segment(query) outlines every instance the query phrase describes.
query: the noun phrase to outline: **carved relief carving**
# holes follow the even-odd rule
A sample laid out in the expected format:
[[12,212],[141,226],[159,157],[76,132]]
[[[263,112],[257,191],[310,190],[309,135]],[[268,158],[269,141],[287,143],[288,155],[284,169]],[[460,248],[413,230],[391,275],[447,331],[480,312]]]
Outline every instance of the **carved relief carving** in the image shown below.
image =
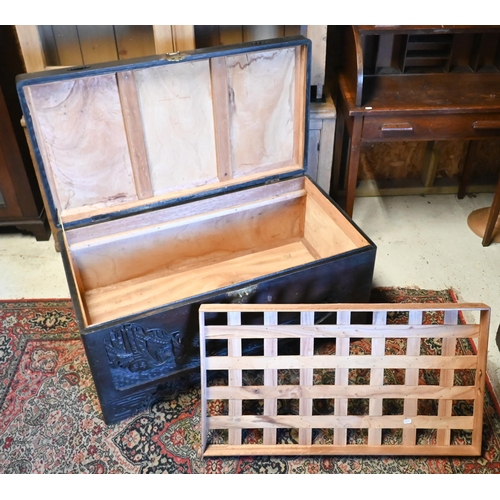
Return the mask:
[[139,372],[174,361],[181,356],[181,345],[179,332],[168,333],[160,329],[156,328],[146,330],[138,324],[131,323],[127,323],[111,331],[108,337],[104,342],[111,368],[120,368],[129,370],[131,372]]

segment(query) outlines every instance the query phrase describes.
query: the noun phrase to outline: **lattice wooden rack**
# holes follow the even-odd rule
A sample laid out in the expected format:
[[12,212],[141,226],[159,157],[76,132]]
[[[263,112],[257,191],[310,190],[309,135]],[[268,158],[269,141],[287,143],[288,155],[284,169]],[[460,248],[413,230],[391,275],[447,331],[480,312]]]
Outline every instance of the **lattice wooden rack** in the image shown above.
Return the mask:
[[[473,303],[438,304],[223,305],[201,305],[200,310],[202,449],[204,456],[273,455],[480,455],[490,310],[487,305]],[[406,319],[395,324],[390,323],[395,315]],[[467,324],[463,320],[466,310]]]

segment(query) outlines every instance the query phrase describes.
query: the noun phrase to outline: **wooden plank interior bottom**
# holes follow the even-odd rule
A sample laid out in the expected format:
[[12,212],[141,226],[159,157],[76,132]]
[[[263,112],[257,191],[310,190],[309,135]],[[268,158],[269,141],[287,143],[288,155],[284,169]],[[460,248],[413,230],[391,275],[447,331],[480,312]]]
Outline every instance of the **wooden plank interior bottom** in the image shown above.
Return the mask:
[[[200,307],[201,406],[202,448],[204,456],[265,455],[381,455],[476,456],[481,454],[483,406],[490,309],[484,304],[339,304],[293,305],[205,304]],[[227,342],[226,353],[208,348],[210,342]],[[463,310],[478,320],[464,324],[461,320]],[[391,323],[392,312],[397,312],[402,320],[398,323]],[[254,350],[244,351],[251,344]]]
[[209,264],[203,267],[178,272],[160,271],[112,285],[85,292],[85,300],[91,323],[96,324],[180,300],[243,282],[315,261],[316,257],[311,252],[309,245],[302,240],[297,240],[280,246],[238,256],[229,260]]
[[300,177],[195,201],[81,227],[66,231],[66,246],[85,315],[85,326],[94,326],[215,291],[297,269],[322,259],[334,258],[350,251],[365,248],[371,245],[331,201],[327,199],[309,179]]

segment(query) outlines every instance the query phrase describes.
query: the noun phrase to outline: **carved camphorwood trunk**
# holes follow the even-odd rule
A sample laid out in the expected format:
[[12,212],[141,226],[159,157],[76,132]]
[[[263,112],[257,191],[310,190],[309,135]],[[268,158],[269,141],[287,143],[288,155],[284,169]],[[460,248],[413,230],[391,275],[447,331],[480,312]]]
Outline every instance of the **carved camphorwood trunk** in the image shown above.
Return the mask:
[[373,243],[306,175],[310,41],[302,37],[291,38],[128,61],[18,76],[18,91],[52,215],[59,228],[58,237],[76,314],[106,423],[112,423],[133,415],[170,390],[170,381],[199,372],[198,307],[203,303],[361,302],[369,299],[376,249]]

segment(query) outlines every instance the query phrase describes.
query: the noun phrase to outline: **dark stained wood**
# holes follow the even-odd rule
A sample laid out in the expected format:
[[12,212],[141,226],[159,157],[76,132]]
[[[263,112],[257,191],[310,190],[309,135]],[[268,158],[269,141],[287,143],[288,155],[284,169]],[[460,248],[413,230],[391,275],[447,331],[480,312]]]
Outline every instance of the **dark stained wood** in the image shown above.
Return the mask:
[[487,222],[482,242],[482,246],[489,246],[492,240],[494,230],[497,225],[498,221],[498,217],[500,212],[500,177],[498,183],[496,190],[493,202],[490,208]]
[[77,25],[83,64],[90,64],[118,60],[114,30],[112,25]]
[[220,45],[225,45],[239,43],[243,42],[243,25],[219,25],[220,41]]
[[[336,152],[334,164],[335,179],[340,178],[342,169],[346,168],[346,210],[352,216],[356,187],[361,144],[368,142],[427,141],[489,139],[500,136],[500,71],[498,55],[500,51],[500,26],[346,26],[341,28],[346,49],[337,69],[336,78],[338,119],[350,136],[337,147],[350,147],[349,154]],[[464,195],[473,164],[472,155],[476,150],[474,146],[467,159],[464,176],[459,195]],[[332,186],[332,193],[339,193],[339,186]],[[432,179],[425,177],[430,188]]]
[[345,131],[345,122],[342,114],[337,113],[334,142],[337,146],[334,149],[330,190],[331,195],[336,199],[338,198],[338,192],[340,184],[340,167],[342,163],[342,151],[346,149],[342,147],[344,141]]
[[472,33],[467,33],[463,34],[457,34],[453,40],[452,51],[450,57],[449,71],[462,72],[472,71],[470,64],[471,64],[471,57],[474,46],[475,35]]
[[354,40],[356,59],[356,106],[360,106],[362,98],[362,91],[364,83],[363,79],[364,77],[363,63],[362,52],[360,52],[360,48],[362,43],[359,34],[354,30]]
[[[357,180],[359,161],[361,150],[362,118],[355,118],[354,122],[352,138],[351,139],[352,142],[347,173],[347,179],[346,183],[348,192],[355,192]],[[346,212],[351,215],[353,212],[354,197],[348,197],[346,204]]]
[[146,56],[155,54],[155,46],[153,32],[151,26],[143,25],[116,25],[114,27],[116,42],[118,57],[120,59],[126,59]]
[[473,33],[494,32],[500,29],[498,25],[429,25],[359,25],[355,28],[364,35],[372,34],[377,35],[381,33],[388,32],[395,34],[409,34],[407,33],[418,34],[467,33]]
[[50,232],[28,147],[20,121],[22,116],[15,85],[15,75],[24,71],[24,67],[17,45],[17,39],[13,26],[1,26],[0,31],[0,44],[3,49],[0,53],[0,106],[0,190],[3,200],[0,204],[0,226],[14,226],[21,230],[31,232],[39,240],[47,240],[50,236]]
[[0,205],[0,226],[13,226],[33,233],[38,240],[47,240],[51,235],[43,208],[38,208],[31,189],[11,122],[7,110],[3,94],[0,89],[0,190],[3,201]]
[[[437,74],[364,76],[363,97],[360,109],[352,109],[350,114],[359,114],[404,113],[408,110],[412,113],[422,113],[429,111],[442,113],[457,112],[463,113],[500,111],[500,73],[485,73],[457,74],[441,73]],[[364,109],[370,106],[374,109]]]
[[218,25],[195,25],[194,29],[195,35],[195,44],[197,48],[202,48],[214,46],[221,45],[220,29]]

